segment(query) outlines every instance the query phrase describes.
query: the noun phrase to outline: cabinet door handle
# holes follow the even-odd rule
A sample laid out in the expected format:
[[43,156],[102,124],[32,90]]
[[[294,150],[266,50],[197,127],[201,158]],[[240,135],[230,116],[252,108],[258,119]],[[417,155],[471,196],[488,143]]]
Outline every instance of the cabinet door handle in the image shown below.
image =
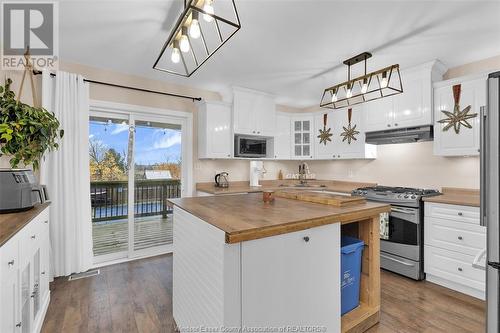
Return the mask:
[[387,124],[387,127],[391,127],[391,125],[389,124]]
[[398,126],[398,123],[393,124],[396,126]]
[[255,133],[255,131],[252,131],[252,133]]
[[458,271],[462,272],[464,270],[460,267],[458,267]]
[[45,271],[44,271],[40,273],[42,274],[40,275],[45,275]]
[[17,327],[21,327],[22,323],[20,322],[15,325]]
[[309,242],[310,239],[309,236],[305,236],[304,238],[303,236],[303,240],[306,242]]
[[15,260],[12,260],[8,262],[8,264],[9,266],[13,266],[15,262]]
[[35,239],[36,237],[36,235],[32,235],[31,238],[31,239]]
[[462,212],[458,212],[458,216],[463,216],[463,213]]
[[260,134],[260,131],[258,131],[257,134]]
[[47,220],[43,222],[46,224],[48,224],[49,221]]
[[463,237],[462,236],[458,236],[458,240],[463,240]]

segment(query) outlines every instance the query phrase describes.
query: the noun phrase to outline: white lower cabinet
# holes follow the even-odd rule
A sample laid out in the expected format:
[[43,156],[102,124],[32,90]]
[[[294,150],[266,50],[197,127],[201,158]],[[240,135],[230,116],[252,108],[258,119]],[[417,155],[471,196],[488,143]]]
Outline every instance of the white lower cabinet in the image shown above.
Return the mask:
[[312,327],[325,326],[324,332],[341,332],[340,247],[340,223],[336,223],[295,232],[236,243],[227,245],[225,232],[176,206],[174,210],[174,244],[173,281],[173,315],[178,327],[182,328],[202,326],[207,327],[245,328],[248,332],[261,331],[265,328],[272,330],[288,327],[293,330],[308,326]]
[[[479,257],[486,247],[486,228],[479,225],[479,207],[474,207],[432,203],[425,203],[424,252],[424,265],[427,280],[481,299],[485,299],[485,282],[486,276],[484,268],[486,266],[485,259]],[[475,263],[476,258],[481,260]]]
[[46,208],[12,238],[7,241],[0,249],[0,293],[1,297],[0,308],[0,329],[1,333],[20,332],[40,332],[50,298],[48,277],[49,271],[49,219],[48,208]]
[[242,284],[241,288],[242,312],[242,327],[250,327],[317,326],[323,326],[328,328],[327,332],[340,332],[340,255],[340,224],[333,224],[296,232],[241,243],[241,264]]

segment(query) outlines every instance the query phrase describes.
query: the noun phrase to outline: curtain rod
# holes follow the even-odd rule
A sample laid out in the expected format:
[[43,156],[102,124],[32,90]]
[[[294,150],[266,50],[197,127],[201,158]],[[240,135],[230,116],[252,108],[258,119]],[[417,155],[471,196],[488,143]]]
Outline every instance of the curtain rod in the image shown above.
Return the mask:
[[[133,90],[150,93],[158,94],[163,95],[180,98],[187,99],[189,99],[193,101],[200,101],[203,99],[200,97],[196,97],[190,96],[171,93],[165,92],[146,89],[122,85],[106,82],[84,79],[84,82],[115,87],[120,88]],[[34,70],[33,73],[34,75],[38,75],[42,74],[42,71],[38,70]],[[56,74],[54,73],[50,73],[51,78],[56,76]]]

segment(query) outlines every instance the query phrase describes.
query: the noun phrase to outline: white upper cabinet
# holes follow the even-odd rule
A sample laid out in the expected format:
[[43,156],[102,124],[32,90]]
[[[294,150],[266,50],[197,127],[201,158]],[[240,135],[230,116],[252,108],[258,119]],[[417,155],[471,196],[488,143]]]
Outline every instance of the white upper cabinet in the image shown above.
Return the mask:
[[290,159],[291,155],[291,121],[290,116],[282,113],[276,113],[276,131],[274,137],[274,159],[286,160]]
[[[434,154],[442,156],[452,156],[479,155],[480,141],[480,111],[481,107],[486,106],[487,96],[487,80],[486,76],[477,77],[460,78],[436,83],[434,87]],[[445,131],[443,130],[447,123],[439,123],[438,121],[447,117],[442,111],[454,112],[454,105],[453,86],[461,84],[461,91],[459,104],[460,112],[470,105],[471,109],[468,115],[477,114],[476,117],[467,120],[472,127],[471,129],[461,125],[458,135],[452,127]]]
[[355,135],[356,140],[353,140],[349,143],[348,139],[344,140],[344,136],[340,136],[344,131],[344,126],[347,130],[349,124],[348,115],[348,109],[343,109],[334,111],[334,126],[336,154],[336,159],[353,159],[376,158],[377,154],[377,146],[365,143],[365,133],[363,119],[363,110],[361,105],[352,106],[351,128],[356,126],[355,130],[359,132],[359,133]]
[[233,115],[234,133],[241,134],[259,136],[274,136],[276,121],[276,112],[274,98],[273,96],[265,93],[243,88],[233,88]]
[[441,80],[445,69],[439,61],[433,61],[410,69],[401,70],[401,77],[403,89],[403,93],[371,102],[366,103],[363,107],[365,115],[365,126],[366,132],[370,132],[384,130],[431,125],[433,124],[432,101],[432,82]]
[[[314,157],[317,159],[331,159],[336,157],[337,152],[335,146],[339,144],[340,138],[338,133],[335,128],[335,116],[334,116],[337,112],[337,110],[328,112],[325,108],[325,113],[317,113],[314,117],[314,134],[312,138],[314,142],[315,152]],[[318,138],[320,128],[324,130],[325,126],[327,130],[330,129],[331,137],[330,136],[331,141],[327,141],[325,146],[325,144],[320,142],[320,138]],[[324,121],[324,115],[327,114],[326,127]]]
[[231,106],[229,103],[214,101],[203,101],[198,104],[198,154],[199,158],[230,158],[233,145],[231,126]]
[[348,108],[340,109],[327,112],[327,122],[326,129],[330,128],[332,136],[330,137],[332,141],[326,144],[320,143],[319,134],[319,130],[324,128],[324,113],[319,113],[315,114],[315,128],[313,137],[315,149],[315,159],[351,159],[376,158],[376,146],[365,144],[365,132],[363,126],[363,111],[360,105],[352,107],[351,128],[355,128],[359,133],[353,136],[357,139],[351,139],[350,143],[341,135],[344,131],[344,127],[347,129],[349,125],[348,112]]
[[313,115],[309,114],[308,115],[294,116],[291,119],[291,131],[292,149],[291,151],[292,155],[292,159],[311,159],[315,156],[313,156],[314,123],[314,119]]

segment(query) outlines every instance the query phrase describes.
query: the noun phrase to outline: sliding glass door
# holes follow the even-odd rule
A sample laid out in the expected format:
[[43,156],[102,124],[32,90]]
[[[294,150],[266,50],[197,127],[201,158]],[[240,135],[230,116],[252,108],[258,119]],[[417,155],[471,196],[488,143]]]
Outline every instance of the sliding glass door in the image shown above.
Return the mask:
[[182,122],[166,117],[150,117],[131,114],[108,115],[96,113],[90,117],[89,154],[90,159],[93,250],[96,263],[168,252],[172,250],[172,208],[168,205],[167,199],[181,197],[182,163]]

